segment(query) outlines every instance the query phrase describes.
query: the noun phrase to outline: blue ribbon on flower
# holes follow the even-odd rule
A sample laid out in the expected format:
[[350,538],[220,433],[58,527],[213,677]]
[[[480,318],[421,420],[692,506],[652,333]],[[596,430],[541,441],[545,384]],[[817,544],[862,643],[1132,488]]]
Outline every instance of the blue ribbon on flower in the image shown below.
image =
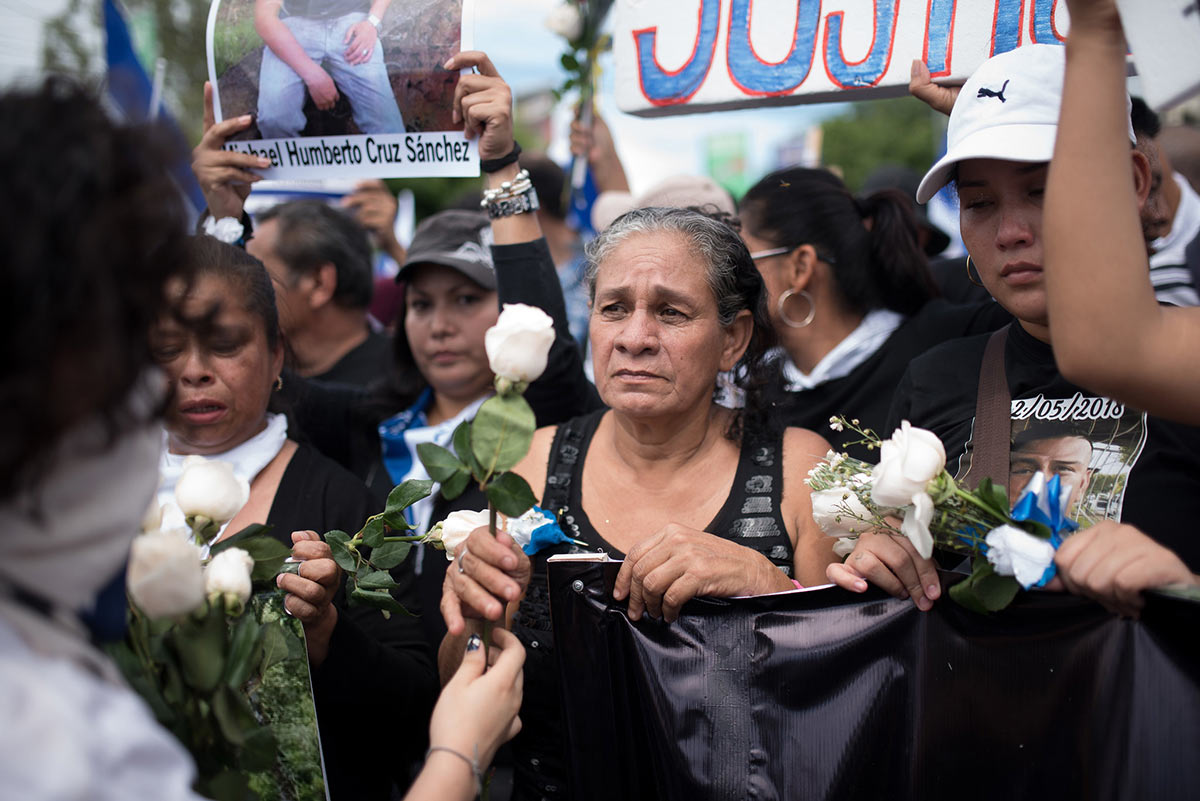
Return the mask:
[[[1062,492],[1061,479],[1056,473],[1048,482],[1040,471],[1034,474],[1013,506],[1011,516],[1013,520],[1018,522],[1031,521],[1045,525],[1051,533],[1049,542],[1056,551],[1060,547],[1065,535],[1078,530],[1078,524],[1065,515],[1070,495]],[[1057,570],[1053,560],[1047,567],[1042,576],[1033,586],[1042,587],[1055,577]]]
[[[535,505],[530,511],[509,523],[509,534],[521,545],[524,552],[531,557],[545,548],[560,544],[583,544],[568,537],[560,527],[554,514]],[[525,529],[531,527],[527,533]]]

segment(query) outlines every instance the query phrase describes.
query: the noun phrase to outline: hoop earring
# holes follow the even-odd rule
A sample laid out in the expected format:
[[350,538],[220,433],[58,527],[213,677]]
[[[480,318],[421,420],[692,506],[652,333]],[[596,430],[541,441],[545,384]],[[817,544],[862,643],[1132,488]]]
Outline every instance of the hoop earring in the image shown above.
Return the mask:
[[971,258],[969,253],[966,258],[966,273],[969,281],[973,284],[979,287],[984,287],[983,282],[975,280],[971,273]]
[[275,387],[274,387],[276,391],[281,391],[283,388],[283,383],[282,374],[278,375],[275,383]]
[[[812,321],[815,315],[815,303],[811,295],[803,290],[798,291],[791,289],[787,289],[780,296],[777,305],[777,309],[779,316],[787,326],[794,328],[802,328],[808,326]],[[798,322],[788,316],[785,309],[785,303],[793,296],[798,296],[803,298],[809,303],[809,309],[806,315],[802,321]]]

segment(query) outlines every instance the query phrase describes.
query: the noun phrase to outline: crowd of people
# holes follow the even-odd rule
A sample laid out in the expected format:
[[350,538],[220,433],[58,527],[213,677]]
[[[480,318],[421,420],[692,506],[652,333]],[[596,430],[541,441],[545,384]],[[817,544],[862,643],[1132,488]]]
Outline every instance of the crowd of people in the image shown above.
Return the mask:
[[[806,474],[833,447],[870,460],[873,454],[829,419],[840,415],[885,435],[905,420],[936,433],[957,476],[987,474],[1016,494],[1035,470],[1061,477],[1072,516],[1088,524],[1058,549],[1056,589],[1090,597],[1119,614],[1138,615],[1145,589],[1200,584],[1200,545],[1189,524],[1200,516],[1200,310],[1200,202],[1150,110],[1129,104],[1122,27],[1112,0],[1069,0],[1072,28],[1065,47],[1030,45],[988,59],[959,91],[937,85],[915,64],[912,93],[949,116],[946,151],[911,194],[888,187],[857,196],[829,169],[788,167],[763,176],[737,203],[709,180],[684,177],[634,198],[604,122],[573,132],[573,147],[591,162],[602,190],[587,243],[564,222],[562,169],[518,153],[509,88],[485,53],[461,52],[444,66],[464,72],[455,91],[453,117],[477,143],[485,191],[544,196],[540,212],[515,202],[441,211],[422,220],[406,250],[391,235],[385,186],[367,183],[339,209],[314,200],[282,204],[251,220],[244,205],[264,160],[222,147],[250,118],[214,122],[210,105],[191,163],[209,206],[202,233],[191,233],[167,166],[177,155],[157,130],[114,124],[93,96],[63,78],[2,96],[0,224],[9,259],[3,279],[5,430],[0,451],[0,707],[14,712],[0,737],[5,785],[24,798],[193,798],[194,767],[99,651],[101,612],[124,611],[124,562],[147,500],[170,497],[188,455],[225,460],[250,486],[249,500],[220,536],[263,522],[302,565],[277,581],[304,632],[331,799],[468,799],[503,742],[515,799],[568,798],[565,742],[546,573],[551,554],[591,550],[623,561],[612,594],[630,616],[676,621],[691,598],[771,594],[832,582],[857,593],[874,585],[927,611],[943,595],[937,555],[924,559],[905,538],[867,531],[844,561],[814,521]],[[318,531],[357,531],[398,482],[431,478],[416,450],[425,442],[444,446],[494,392],[484,335],[511,302],[541,307],[555,323],[547,368],[525,393],[540,428],[516,469],[573,541],[528,555],[502,530],[475,529],[451,557],[421,546],[392,571],[398,599],[420,617],[390,616],[348,605],[341,571]],[[940,273],[928,258],[941,244],[918,207],[949,183],[958,197],[966,261]],[[417,535],[457,510],[487,508],[477,487],[449,499],[439,489],[407,511]],[[397,260],[402,294],[393,320],[371,315],[374,249]],[[1038,413],[1044,400],[1067,403],[1071,415]]]

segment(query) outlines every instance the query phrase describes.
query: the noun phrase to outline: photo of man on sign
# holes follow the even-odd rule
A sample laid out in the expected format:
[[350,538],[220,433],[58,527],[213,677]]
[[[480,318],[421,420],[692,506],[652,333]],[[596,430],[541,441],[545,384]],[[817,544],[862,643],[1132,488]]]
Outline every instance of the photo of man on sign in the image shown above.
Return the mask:
[[357,128],[364,133],[404,133],[404,121],[389,82],[380,35],[383,17],[392,0],[255,0],[254,24],[265,45],[260,71],[257,113],[259,130],[265,138],[295,137],[305,127],[304,100],[306,90],[319,110],[331,110],[341,94],[347,95]]

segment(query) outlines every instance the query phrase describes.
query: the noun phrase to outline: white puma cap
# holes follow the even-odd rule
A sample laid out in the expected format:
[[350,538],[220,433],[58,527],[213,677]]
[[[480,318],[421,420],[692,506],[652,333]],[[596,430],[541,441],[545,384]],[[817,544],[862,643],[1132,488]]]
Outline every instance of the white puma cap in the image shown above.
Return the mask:
[[[925,203],[953,178],[959,161],[984,158],[1026,162],[1048,162],[1053,154],[1061,103],[1065,68],[1065,50],[1063,46],[1033,44],[997,55],[982,64],[963,85],[952,110],[947,131],[947,152],[927,173],[921,182],[916,195],[918,202]],[[1136,140],[1127,114],[1128,135],[1132,143]]]

